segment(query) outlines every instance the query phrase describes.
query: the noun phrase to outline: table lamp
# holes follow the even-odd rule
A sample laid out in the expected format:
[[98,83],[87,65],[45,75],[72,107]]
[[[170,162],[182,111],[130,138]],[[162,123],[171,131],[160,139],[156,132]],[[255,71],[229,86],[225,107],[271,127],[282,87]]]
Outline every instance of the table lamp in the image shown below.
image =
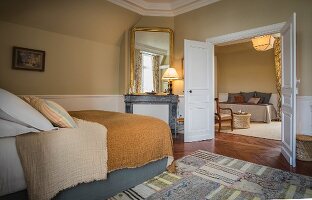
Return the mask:
[[178,75],[176,70],[174,69],[176,68],[170,68],[166,69],[166,70],[162,77],[163,80],[168,80],[168,95],[173,95],[172,90],[172,80],[176,80],[178,79]]

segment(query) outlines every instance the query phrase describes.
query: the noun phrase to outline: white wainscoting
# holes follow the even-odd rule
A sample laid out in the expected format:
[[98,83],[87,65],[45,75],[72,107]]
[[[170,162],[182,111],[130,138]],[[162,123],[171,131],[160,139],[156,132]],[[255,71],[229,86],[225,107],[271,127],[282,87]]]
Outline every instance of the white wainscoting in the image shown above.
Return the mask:
[[[125,112],[125,108],[124,97],[123,95],[32,95],[40,98],[52,100],[58,103],[63,106],[66,110],[70,111],[85,110],[92,110],[90,109],[97,110],[101,110],[121,112]],[[180,116],[184,117],[184,95],[179,95],[178,112],[178,116]]]
[[58,103],[63,106],[66,110],[70,111],[85,110],[102,110],[120,112],[125,112],[125,107],[123,95],[35,95],[41,98],[52,100]]
[[301,134],[310,135],[312,136],[312,96],[297,96],[297,133]]
[[[124,99],[123,95],[35,95],[37,96],[46,99],[54,100],[61,105],[67,110],[71,111],[92,109],[95,110],[101,110],[121,112],[125,112],[125,108]],[[297,96],[297,133],[309,135],[312,135],[312,96]],[[184,117],[184,95],[179,95],[178,112],[178,116]]]

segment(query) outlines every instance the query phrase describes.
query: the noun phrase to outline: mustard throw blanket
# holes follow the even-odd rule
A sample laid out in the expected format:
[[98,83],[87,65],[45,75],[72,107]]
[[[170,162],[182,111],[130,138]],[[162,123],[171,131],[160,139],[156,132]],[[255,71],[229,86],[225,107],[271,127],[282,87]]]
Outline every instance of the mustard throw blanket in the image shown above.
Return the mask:
[[18,152],[23,168],[27,186],[28,194],[30,200],[45,200],[53,198],[58,192],[67,188],[72,187],[80,183],[106,179],[107,175],[107,131],[105,127],[99,124],[80,120],[76,120],[78,128],[65,128],[53,131],[25,134],[17,137],[16,142]]
[[142,166],[152,161],[155,161],[167,157],[168,159],[168,166],[171,165],[169,170],[174,172],[174,165],[172,165],[173,157],[173,145],[170,127],[162,120],[151,117],[139,115],[123,113],[102,111],[91,110],[87,111],[78,111],[70,112],[71,116],[89,121],[97,122],[105,126],[108,131],[107,135],[108,155],[108,171],[110,172],[118,169],[129,168],[134,168]]

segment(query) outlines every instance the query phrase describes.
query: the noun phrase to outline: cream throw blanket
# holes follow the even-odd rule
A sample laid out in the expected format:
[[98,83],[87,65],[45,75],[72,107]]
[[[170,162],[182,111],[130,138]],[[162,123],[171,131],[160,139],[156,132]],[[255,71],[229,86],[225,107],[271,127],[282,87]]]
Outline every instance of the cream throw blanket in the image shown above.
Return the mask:
[[65,128],[57,130],[44,132],[26,134],[18,136],[16,140],[17,148],[23,168],[27,185],[28,195],[30,200],[44,200],[53,198],[58,192],[84,182],[85,183],[97,180],[102,180],[107,178],[107,130],[104,126],[97,123],[85,121],[77,119],[78,128]]

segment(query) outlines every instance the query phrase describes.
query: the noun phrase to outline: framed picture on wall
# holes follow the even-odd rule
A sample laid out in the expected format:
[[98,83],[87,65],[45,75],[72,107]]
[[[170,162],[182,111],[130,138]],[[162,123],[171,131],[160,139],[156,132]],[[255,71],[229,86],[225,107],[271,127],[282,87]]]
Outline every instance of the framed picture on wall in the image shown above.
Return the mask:
[[32,49],[25,48],[19,47],[13,47],[13,51],[12,66],[13,69],[24,70],[40,71],[44,71],[45,67],[45,51]]

